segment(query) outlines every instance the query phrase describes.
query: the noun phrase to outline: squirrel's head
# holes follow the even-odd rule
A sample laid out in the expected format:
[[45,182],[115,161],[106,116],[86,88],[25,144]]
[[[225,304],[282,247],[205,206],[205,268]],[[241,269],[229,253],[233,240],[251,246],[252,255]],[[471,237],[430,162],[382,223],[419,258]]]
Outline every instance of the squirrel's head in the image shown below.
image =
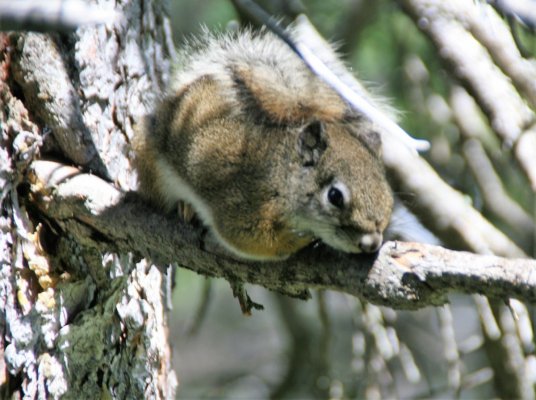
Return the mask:
[[352,253],[373,252],[379,248],[382,242],[383,234],[390,220],[393,204],[393,197],[385,176],[381,155],[381,142],[380,135],[372,129],[369,123],[355,118],[349,118],[345,121],[323,123],[318,121],[311,122],[302,128],[298,140],[298,150],[302,163],[304,174],[309,177],[310,185],[303,185],[296,195],[300,197],[299,207],[296,211],[296,229],[311,233],[328,245],[339,250]]

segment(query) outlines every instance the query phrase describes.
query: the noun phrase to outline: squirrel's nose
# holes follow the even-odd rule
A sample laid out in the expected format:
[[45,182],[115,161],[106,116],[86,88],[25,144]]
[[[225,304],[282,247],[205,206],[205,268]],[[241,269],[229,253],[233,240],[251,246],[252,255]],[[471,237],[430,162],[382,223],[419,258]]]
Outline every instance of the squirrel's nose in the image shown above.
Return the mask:
[[359,242],[359,247],[363,252],[370,253],[374,252],[378,250],[382,242],[383,237],[381,233],[376,232],[376,233],[365,234],[361,238]]

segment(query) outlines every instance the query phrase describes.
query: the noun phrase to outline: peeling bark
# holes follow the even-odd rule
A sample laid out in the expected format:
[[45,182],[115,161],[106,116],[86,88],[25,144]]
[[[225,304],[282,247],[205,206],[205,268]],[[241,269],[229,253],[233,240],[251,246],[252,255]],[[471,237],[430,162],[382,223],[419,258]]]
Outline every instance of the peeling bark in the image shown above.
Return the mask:
[[27,166],[45,152],[99,176],[125,190],[133,188],[136,180],[130,164],[129,144],[135,121],[149,110],[167,77],[171,50],[171,39],[166,14],[160,1],[143,2],[127,0],[119,2],[100,1],[124,16],[107,25],[87,26],[69,34],[12,33],[0,35],[0,141],[0,179],[2,211],[0,219],[0,306],[3,316],[0,320],[1,342],[4,374],[0,375],[0,397],[49,398],[148,398],[155,399],[174,398],[177,382],[171,363],[167,329],[171,274],[125,252],[119,254],[100,251],[79,238],[81,233],[92,234],[90,227],[81,225],[77,231],[62,230],[62,225],[38,211],[27,196]]

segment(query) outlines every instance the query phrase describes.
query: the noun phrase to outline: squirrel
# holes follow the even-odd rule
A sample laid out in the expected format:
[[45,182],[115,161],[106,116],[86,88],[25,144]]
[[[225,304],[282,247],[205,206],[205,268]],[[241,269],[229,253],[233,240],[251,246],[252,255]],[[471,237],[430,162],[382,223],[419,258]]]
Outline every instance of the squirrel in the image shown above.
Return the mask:
[[166,213],[176,209],[180,201],[189,204],[221,245],[239,258],[254,260],[282,260],[319,239],[335,249],[350,253],[376,252],[382,243],[382,234],[389,222],[393,206],[393,196],[386,179],[381,156],[381,138],[372,123],[353,109],[332,89],[312,72],[287,45],[270,32],[245,31],[218,35],[205,34],[180,55],[181,63],[172,74],[170,91],[137,131],[134,141],[135,161],[141,195]]

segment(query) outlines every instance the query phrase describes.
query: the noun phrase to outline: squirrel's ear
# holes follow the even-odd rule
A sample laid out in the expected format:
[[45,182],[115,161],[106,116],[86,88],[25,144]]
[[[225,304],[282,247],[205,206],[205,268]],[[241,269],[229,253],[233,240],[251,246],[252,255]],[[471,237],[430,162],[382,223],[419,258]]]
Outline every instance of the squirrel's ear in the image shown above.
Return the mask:
[[321,156],[327,147],[327,138],[325,133],[323,124],[319,121],[313,121],[302,128],[298,138],[298,150],[301,157],[303,166],[308,167],[315,166],[318,162]]
[[380,134],[376,131],[372,130],[367,130],[362,132],[358,137],[363,144],[372,152],[377,156],[380,157],[382,156],[382,143]]

